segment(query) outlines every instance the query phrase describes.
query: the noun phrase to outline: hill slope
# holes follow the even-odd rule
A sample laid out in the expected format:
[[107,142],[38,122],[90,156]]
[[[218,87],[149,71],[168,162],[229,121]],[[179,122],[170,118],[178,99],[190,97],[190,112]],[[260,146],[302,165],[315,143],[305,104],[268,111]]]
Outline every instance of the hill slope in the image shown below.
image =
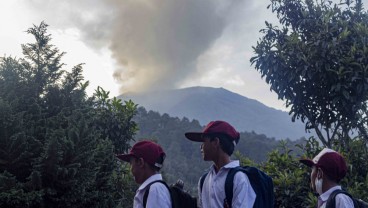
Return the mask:
[[205,125],[212,120],[225,120],[232,124],[239,131],[254,132],[258,134],[264,134],[268,137],[273,137],[277,139],[283,139],[288,138],[293,140],[308,136],[304,130],[304,125],[300,122],[293,123],[287,112],[268,107],[256,100],[250,99],[222,88],[200,87],[192,87],[188,88],[163,91],[159,91],[137,94],[132,93],[121,95],[120,98],[124,100],[130,99],[149,110],[157,111],[160,113],[164,113],[181,118],[185,117],[189,119],[195,119],[199,121],[201,125]]

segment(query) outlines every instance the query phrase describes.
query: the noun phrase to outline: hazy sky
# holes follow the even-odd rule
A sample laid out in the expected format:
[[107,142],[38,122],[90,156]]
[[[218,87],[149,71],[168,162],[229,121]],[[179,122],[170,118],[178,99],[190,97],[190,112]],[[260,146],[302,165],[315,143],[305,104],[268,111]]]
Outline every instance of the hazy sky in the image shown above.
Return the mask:
[[277,100],[277,95],[269,90],[269,86],[261,79],[260,75],[250,64],[249,59],[254,55],[251,47],[256,45],[257,41],[261,35],[258,31],[265,27],[265,20],[276,23],[275,15],[267,8],[269,0],[67,0],[63,1],[47,0],[1,0],[0,5],[0,56],[10,56],[21,57],[21,43],[33,42],[32,36],[23,32],[34,24],[39,25],[41,21],[45,21],[49,25],[49,31],[52,35],[53,43],[62,51],[66,52],[63,62],[67,63],[66,70],[79,63],[84,63],[84,77],[91,82],[88,93],[92,94],[98,85],[111,92],[113,96],[129,91],[136,91],[179,88],[193,86],[201,86],[222,87],[250,98],[255,99],[269,106],[279,109],[286,110],[282,101]]

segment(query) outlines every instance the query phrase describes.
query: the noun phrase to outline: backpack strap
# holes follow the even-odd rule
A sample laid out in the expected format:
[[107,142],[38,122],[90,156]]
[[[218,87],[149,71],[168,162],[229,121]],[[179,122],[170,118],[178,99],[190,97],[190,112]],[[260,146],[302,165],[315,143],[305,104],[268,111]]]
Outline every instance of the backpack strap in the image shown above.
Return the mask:
[[326,204],[326,208],[335,208],[336,204],[336,199],[335,201],[336,195],[337,195],[341,193],[346,195],[350,197],[353,201],[354,205],[354,207],[360,207],[358,206],[357,206],[356,202],[352,196],[347,192],[343,190],[339,189],[337,190],[336,190],[332,192],[327,200]]
[[225,202],[228,207],[232,207],[234,179],[236,172],[240,171],[247,175],[250,185],[253,189],[256,195],[256,198],[253,207],[270,208],[274,208],[274,200],[273,183],[272,178],[257,168],[250,166],[238,166],[230,169],[227,175],[225,182],[225,193],[226,197]]
[[232,207],[233,191],[233,182],[235,174],[239,171],[242,171],[242,168],[239,166],[230,169],[225,180],[225,194],[226,198],[225,199],[228,206],[230,208]]
[[[229,171],[226,178],[225,183],[225,193],[226,197],[225,200],[225,204],[227,204],[227,207],[230,208],[232,207],[232,203],[233,193],[233,180],[236,173],[236,172],[241,171],[241,167],[239,165],[238,167],[232,168]],[[204,174],[203,174],[200,179],[200,184],[199,189],[200,187],[200,193],[202,193],[204,182],[205,179],[208,174],[208,172]]]
[[143,207],[146,207],[148,195],[149,195],[150,186],[155,183],[158,182],[164,184],[169,191],[170,195],[170,198],[172,202],[172,198],[169,186],[162,180],[157,180],[155,181],[154,181],[150,183],[146,186],[146,190],[143,197]]
[[200,184],[199,189],[200,187],[200,193],[202,193],[204,181],[206,177],[208,174],[208,172],[207,172],[201,176],[200,180]]

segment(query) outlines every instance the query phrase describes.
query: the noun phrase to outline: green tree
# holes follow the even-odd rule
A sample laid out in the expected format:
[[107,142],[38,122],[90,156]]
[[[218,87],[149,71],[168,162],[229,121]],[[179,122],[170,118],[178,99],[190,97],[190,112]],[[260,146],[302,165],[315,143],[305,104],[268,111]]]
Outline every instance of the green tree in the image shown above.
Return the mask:
[[[367,168],[367,146],[368,138],[366,130],[367,126],[368,73],[366,64],[368,60],[368,14],[363,9],[361,1],[343,1],[337,5],[331,1],[297,0],[271,0],[269,7],[276,13],[279,20],[279,26],[266,22],[266,28],[261,31],[264,35],[254,48],[255,55],[250,61],[261,74],[265,80],[290,109],[293,120],[300,119],[306,124],[306,130],[315,130],[323,146],[327,146],[339,151],[344,155],[348,163],[348,174],[341,183],[353,196],[367,200],[368,181]],[[284,151],[271,153],[267,162],[261,167],[274,178],[275,185],[276,203],[278,207],[316,207],[316,198],[308,190],[308,186],[305,182],[310,180],[308,174],[311,169],[300,165],[297,158],[291,156],[288,150],[284,148]],[[305,157],[311,158],[318,154],[322,147],[318,141],[312,137],[307,142],[305,146],[300,146]],[[352,139],[351,132],[357,130],[358,136]]]
[[[131,183],[131,178],[127,172],[123,170],[115,158],[116,153],[127,150],[131,139],[136,129],[136,124],[130,119],[135,115],[136,105],[130,101],[123,104],[115,99],[108,99],[108,93],[99,87],[93,97],[87,97],[85,90],[89,82],[83,82],[82,63],[74,67],[68,72],[62,69],[61,59],[64,54],[51,44],[51,37],[47,32],[47,25],[43,22],[38,26],[31,27],[27,32],[35,37],[36,42],[22,45],[24,58],[4,57],[0,59],[0,201],[0,207],[113,207],[123,198],[120,190]],[[128,190],[123,195],[129,195]]]
[[271,0],[270,8],[276,13],[279,20],[279,26],[266,22],[266,28],[261,31],[264,35],[253,48],[256,54],[250,61],[270,85],[271,90],[275,91],[280,99],[285,100],[293,120],[298,118],[305,122],[307,130],[314,129],[324,145],[331,146],[334,139],[338,138],[342,142],[346,143],[352,130],[357,130],[368,142],[367,127],[368,69],[368,14],[363,9],[361,0],[354,1],[346,0],[337,5],[331,1],[297,0]]

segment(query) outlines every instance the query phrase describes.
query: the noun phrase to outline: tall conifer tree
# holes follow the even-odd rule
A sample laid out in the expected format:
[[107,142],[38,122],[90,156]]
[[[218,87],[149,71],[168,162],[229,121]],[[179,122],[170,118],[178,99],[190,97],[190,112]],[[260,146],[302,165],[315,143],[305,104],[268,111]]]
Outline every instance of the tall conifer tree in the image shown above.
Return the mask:
[[64,71],[61,59],[64,54],[51,44],[51,37],[47,32],[47,25],[43,22],[38,26],[32,27],[26,31],[35,37],[36,42],[22,45],[24,57],[19,59],[8,57],[0,58],[0,203],[0,207],[114,207],[121,197],[118,188],[122,186],[122,181],[118,165],[114,157],[115,153],[127,150],[137,125],[131,120],[136,110],[136,105],[131,102],[122,103],[114,99],[108,99],[108,92],[98,88],[94,97],[88,97],[85,92],[88,82],[83,82],[82,69],[82,64],[77,65],[69,71]]

